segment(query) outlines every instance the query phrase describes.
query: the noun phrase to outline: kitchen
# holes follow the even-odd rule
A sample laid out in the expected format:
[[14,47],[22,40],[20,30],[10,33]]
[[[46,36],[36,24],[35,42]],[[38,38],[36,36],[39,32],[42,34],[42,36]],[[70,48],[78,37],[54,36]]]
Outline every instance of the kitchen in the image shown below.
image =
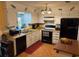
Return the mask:
[[[30,1],[22,2],[15,1],[11,2],[12,1],[8,1],[6,2],[0,2],[1,5],[0,8],[1,6],[0,10],[2,11],[0,15],[1,15],[0,26],[0,30],[2,33],[6,33],[7,35],[7,39],[10,41],[12,42],[8,44],[13,45],[11,46],[9,52],[10,50],[12,51],[7,54],[9,55],[7,55],[3,53],[6,56],[16,56],[23,52],[24,50],[28,48],[34,44],[39,41],[43,41],[41,42],[48,44],[46,43],[50,43],[50,45],[55,44],[57,43],[60,37],[60,26],[61,18],[78,18],[79,16],[78,12],[79,14],[78,8],[79,4],[78,4],[79,2],[65,2],[67,1],[59,2],[61,1],[57,2],[54,1],[50,2],[47,1],[43,2],[39,1],[38,3],[37,1],[35,2],[31,1],[30,3]],[[47,36],[45,37],[49,36],[50,34],[50,37],[46,38],[44,37]],[[5,40],[6,38],[4,37],[3,39]],[[11,49],[12,47],[13,49],[13,50]],[[47,40],[42,40],[45,39]],[[15,30],[16,28],[16,32]]]

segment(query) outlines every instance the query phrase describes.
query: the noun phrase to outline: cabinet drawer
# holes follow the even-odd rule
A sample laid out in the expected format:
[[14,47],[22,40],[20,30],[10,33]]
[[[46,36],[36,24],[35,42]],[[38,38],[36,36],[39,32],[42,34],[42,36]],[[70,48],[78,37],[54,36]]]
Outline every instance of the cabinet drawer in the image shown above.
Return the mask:
[[53,36],[53,38],[59,38],[59,36]]
[[56,38],[52,38],[55,39],[60,39],[58,38],[54,37]]

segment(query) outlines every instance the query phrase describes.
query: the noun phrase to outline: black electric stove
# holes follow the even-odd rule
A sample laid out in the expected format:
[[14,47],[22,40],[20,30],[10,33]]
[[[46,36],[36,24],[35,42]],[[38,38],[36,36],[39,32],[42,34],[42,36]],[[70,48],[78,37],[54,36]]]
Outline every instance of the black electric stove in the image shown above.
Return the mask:
[[52,44],[52,40],[53,30],[51,30],[45,29],[41,31],[42,33],[42,42],[48,43]]

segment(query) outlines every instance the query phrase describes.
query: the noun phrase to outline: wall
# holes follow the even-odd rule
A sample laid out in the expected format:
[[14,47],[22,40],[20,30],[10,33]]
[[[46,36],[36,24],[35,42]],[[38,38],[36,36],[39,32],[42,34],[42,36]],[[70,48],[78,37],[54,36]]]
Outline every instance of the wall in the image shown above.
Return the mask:
[[[32,19],[33,17],[32,22],[37,22],[38,17],[37,19],[37,14],[38,13],[34,12],[34,8],[30,6],[30,7],[19,3],[13,2],[6,2],[7,8],[7,12],[8,22],[8,26],[16,26],[17,24],[17,17],[16,16],[17,12],[21,12],[19,11],[23,12],[22,11],[24,12],[25,8],[27,8],[27,12],[31,12],[32,14]],[[11,7],[11,3],[12,4],[16,6],[16,9],[15,9]]]
[[[48,7],[52,9],[52,14],[46,16],[50,16],[50,15],[55,17],[54,20],[55,20],[55,24],[60,24],[60,19],[63,18],[69,18],[67,17],[74,18],[74,17],[77,18],[75,17],[79,18],[79,3],[75,4],[77,3],[67,4],[61,3],[60,5],[56,5],[52,4],[53,5]],[[43,22],[43,17],[47,15],[42,15],[40,11],[42,9],[46,7],[40,7],[39,14],[40,14],[39,18],[40,16],[39,21]],[[72,7],[75,6],[75,7],[70,13],[70,8]],[[59,10],[57,9],[61,9],[62,7],[62,12]],[[62,14],[61,15],[61,13],[62,13]]]
[[0,30],[2,31],[6,30],[7,20],[6,11],[6,7],[5,2],[0,2]]
[[[7,21],[6,12],[6,7],[5,2],[1,2],[0,0],[0,41],[1,39],[1,35],[4,33],[2,32],[6,30]],[[1,48],[0,49],[0,56],[1,54]],[[1,43],[0,46],[1,47]]]

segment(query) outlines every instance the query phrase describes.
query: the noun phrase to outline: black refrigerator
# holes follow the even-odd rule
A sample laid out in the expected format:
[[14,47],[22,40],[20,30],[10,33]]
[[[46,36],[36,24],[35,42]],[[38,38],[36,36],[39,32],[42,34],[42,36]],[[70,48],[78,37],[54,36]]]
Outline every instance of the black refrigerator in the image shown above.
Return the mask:
[[62,18],[61,20],[60,33],[60,38],[67,38],[77,40],[78,30],[78,28],[79,18]]

